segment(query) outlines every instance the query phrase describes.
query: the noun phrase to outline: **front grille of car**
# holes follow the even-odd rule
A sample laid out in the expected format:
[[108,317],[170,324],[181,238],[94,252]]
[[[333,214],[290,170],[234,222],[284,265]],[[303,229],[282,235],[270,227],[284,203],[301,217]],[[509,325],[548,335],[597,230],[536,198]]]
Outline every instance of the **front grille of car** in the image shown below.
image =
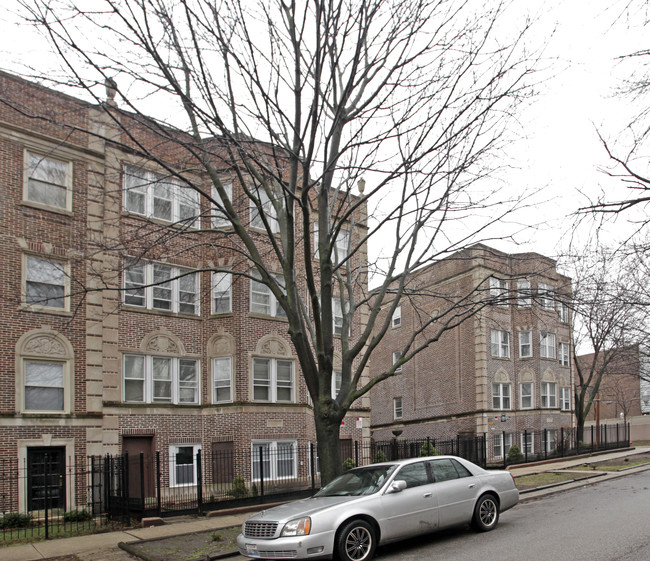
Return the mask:
[[267,539],[275,537],[275,534],[278,526],[278,522],[246,522],[244,526],[244,536],[250,538]]
[[260,557],[264,559],[286,559],[297,558],[297,551],[293,550],[271,551],[259,550]]

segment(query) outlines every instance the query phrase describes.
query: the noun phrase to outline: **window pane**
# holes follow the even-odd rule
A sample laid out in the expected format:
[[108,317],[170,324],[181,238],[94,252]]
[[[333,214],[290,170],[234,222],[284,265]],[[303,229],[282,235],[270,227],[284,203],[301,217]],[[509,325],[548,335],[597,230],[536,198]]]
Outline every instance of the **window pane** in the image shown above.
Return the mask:
[[277,387],[276,391],[277,397],[277,401],[293,401],[293,380],[292,369],[293,363],[290,361],[284,361],[278,360],[276,368]]
[[171,310],[172,306],[172,293],[171,282],[170,280],[172,271],[171,267],[155,263],[153,266],[153,307],[157,309]]
[[179,312],[195,315],[198,311],[198,297],[197,283],[198,277],[195,272],[192,274],[188,274],[179,278]]
[[213,274],[213,313],[228,313],[232,311],[231,305],[232,275],[233,274],[221,272]]
[[156,218],[168,221],[172,221],[172,192],[174,187],[173,183],[165,182],[164,180],[160,179],[153,184],[153,216]]
[[124,300],[125,304],[140,306],[145,306],[145,289],[146,281],[144,264],[129,265],[125,271]]
[[179,362],[179,403],[198,403],[198,381],[197,362],[193,360],[185,360],[181,359]]
[[[213,198],[218,206],[213,206],[212,213],[213,219],[213,227],[221,227],[228,226],[230,223],[223,212],[220,209],[223,205],[222,199],[216,189],[217,188],[213,188]],[[232,199],[232,183],[224,183],[223,187],[231,201]]]
[[175,460],[176,485],[192,485],[195,483],[194,478],[194,446],[180,446],[176,448],[177,451],[174,458]]
[[178,217],[179,221],[186,221],[187,226],[191,226],[199,218],[200,212],[199,193],[190,187],[177,186],[178,200]]
[[171,359],[155,357],[154,356],[152,365],[153,369],[153,402],[171,402],[172,397],[171,392]]
[[455,468],[450,459],[446,459],[442,460],[434,460],[430,462],[433,471],[434,477],[436,482],[446,481],[448,480],[457,479],[459,476]]
[[32,154],[29,154],[29,175],[27,193],[28,200],[60,208],[66,208],[67,188],[66,178],[69,165],[64,162]]
[[270,359],[254,359],[253,364],[253,400],[262,400],[266,401],[270,400]]
[[252,442],[252,455],[253,479],[260,479],[261,472],[260,471],[260,451],[261,451],[263,466],[263,473],[265,480],[271,477],[270,463],[270,443],[258,443]]
[[139,214],[144,215],[146,210],[145,203],[147,188],[149,181],[146,171],[132,166],[126,166],[124,173],[124,189],[126,190],[125,205],[127,211]]
[[26,263],[27,267],[26,274],[26,291],[25,298],[27,304],[34,304],[58,308],[65,308],[65,279],[64,264],[55,261],[51,261],[34,257],[28,257]]
[[126,355],[124,358],[124,368],[125,388],[124,386],[125,401],[130,402],[144,402],[144,357],[135,355]]
[[213,358],[214,396],[214,402],[226,402],[232,400],[231,389],[231,357]]
[[25,407],[27,410],[50,411],[62,411],[64,407],[63,401],[64,397],[63,378],[63,364],[57,363],[33,362],[25,362],[24,366],[25,370]]
[[271,299],[272,297],[269,288],[261,282],[255,280],[251,280],[251,312],[267,315],[272,315]]
[[295,475],[294,449],[292,443],[288,443],[278,442],[277,447],[277,476],[280,478],[294,477]]

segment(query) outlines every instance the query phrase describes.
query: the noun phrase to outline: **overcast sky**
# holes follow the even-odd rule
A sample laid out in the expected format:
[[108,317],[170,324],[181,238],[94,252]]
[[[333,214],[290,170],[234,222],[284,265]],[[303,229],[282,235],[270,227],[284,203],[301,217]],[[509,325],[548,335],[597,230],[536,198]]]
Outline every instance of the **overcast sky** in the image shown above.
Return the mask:
[[[536,39],[541,43],[547,42],[544,81],[540,84],[535,102],[519,116],[520,139],[510,149],[518,169],[511,169],[504,178],[511,188],[539,193],[535,210],[521,216],[520,220],[546,223],[541,231],[521,237],[520,247],[504,244],[499,248],[508,251],[536,251],[554,256],[566,249],[567,235],[573,221],[572,212],[586,201],[578,194],[585,191],[595,197],[599,189],[615,192],[620,184],[609,179],[597,169],[608,164],[607,157],[597,137],[596,128],[610,139],[616,138],[634,111],[629,102],[613,95],[623,72],[615,57],[647,46],[647,29],[644,37],[641,18],[620,16],[624,0],[557,0],[546,2],[518,0],[513,5],[515,10],[537,9],[539,17]],[[18,71],[25,60],[35,66],[47,65],[47,48],[32,30],[18,25],[14,13],[17,0],[3,0],[0,10],[0,69]],[[611,227],[612,237],[627,230],[620,221]]]

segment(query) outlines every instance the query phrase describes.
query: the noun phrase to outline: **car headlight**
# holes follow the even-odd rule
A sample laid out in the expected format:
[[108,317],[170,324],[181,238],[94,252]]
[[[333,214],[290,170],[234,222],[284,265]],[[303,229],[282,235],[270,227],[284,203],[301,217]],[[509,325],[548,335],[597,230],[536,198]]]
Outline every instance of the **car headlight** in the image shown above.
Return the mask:
[[292,520],[286,523],[281,533],[281,536],[296,536],[307,535],[310,533],[311,525],[311,520],[309,517],[305,517]]

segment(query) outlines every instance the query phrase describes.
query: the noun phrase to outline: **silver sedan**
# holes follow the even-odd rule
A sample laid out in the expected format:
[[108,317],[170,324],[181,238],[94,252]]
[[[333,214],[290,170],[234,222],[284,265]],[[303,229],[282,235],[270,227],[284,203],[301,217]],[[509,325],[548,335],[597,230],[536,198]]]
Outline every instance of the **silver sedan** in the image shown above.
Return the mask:
[[237,540],[240,553],[251,558],[266,559],[297,559],[330,558],[336,555],[343,561],[370,561],[378,545],[456,525],[470,523],[479,531],[490,531],[496,526],[500,513],[516,505],[520,499],[511,474],[505,471],[487,471],[464,459],[451,456],[435,456],[374,464],[345,472],[310,498],[289,503],[256,513],[247,519]]

